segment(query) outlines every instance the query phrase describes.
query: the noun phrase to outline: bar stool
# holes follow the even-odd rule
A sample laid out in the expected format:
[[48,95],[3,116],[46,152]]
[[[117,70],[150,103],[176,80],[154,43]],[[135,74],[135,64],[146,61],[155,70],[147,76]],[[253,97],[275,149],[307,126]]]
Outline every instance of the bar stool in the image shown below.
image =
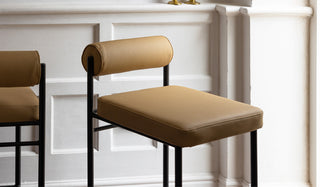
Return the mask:
[[[37,51],[0,51],[0,127],[15,127],[15,142],[1,142],[0,147],[15,147],[15,184],[11,186],[21,186],[21,146],[39,146],[38,169],[38,187],[45,187],[45,78],[45,64],[40,64],[40,58]],[[39,140],[37,141],[21,141],[21,126],[38,126]],[[39,84],[39,99],[29,87]]]
[[[175,147],[175,187],[182,187],[182,148],[194,146],[216,140],[248,132],[251,132],[251,149],[252,187],[257,187],[257,159],[256,130],[262,127],[262,120],[263,112],[258,108],[211,94],[180,86],[169,86],[169,65],[173,56],[173,50],[168,38],[161,36],[148,37],[119,40],[95,43],[88,45],[84,50],[82,57],[82,63],[87,73],[87,103],[87,118],[88,178],[88,186],[94,186],[94,174],[93,133],[99,131],[117,127],[122,128],[163,143],[163,187],[169,186],[168,177],[168,146]],[[163,78],[163,87],[159,87],[121,93],[99,97],[96,112],[93,108],[93,76],[98,76],[135,70],[151,68],[164,67]],[[93,118],[109,123],[111,125],[93,128],[92,123]]]

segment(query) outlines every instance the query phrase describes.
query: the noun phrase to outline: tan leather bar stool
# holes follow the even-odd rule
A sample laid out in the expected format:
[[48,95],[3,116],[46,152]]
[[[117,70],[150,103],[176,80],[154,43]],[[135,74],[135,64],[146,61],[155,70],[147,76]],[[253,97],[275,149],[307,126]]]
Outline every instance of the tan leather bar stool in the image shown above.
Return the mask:
[[[168,146],[173,146],[175,149],[175,186],[179,187],[182,186],[182,148],[194,146],[216,140],[248,132],[252,132],[252,187],[257,187],[257,168],[256,130],[262,127],[262,111],[258,108],[211,94],[180,86],[168,86],[169,82],[168,64],[171,62],[173,55],[173,50],[168,38],[161,36],[119,40],[89,44],[85,49],[82,56],[82,63],[87,72],[88,84],[88,114],[88,186],[94,186],[93,149],[93,132],[118,127],[123,128],[158,141],[164,143],[163,176],[163,186],[168,187]],[[164,67],[164,86],[104,96],[98,98],[97,112],[93,108],[93,76],[98,76],[135,70],[151,68]],[[92,119],[95,118],[110,123],[110,125],[94,128],[92,126]]]
[[[40,64],[40,58],[37,51],[0,51],[0,127],[15,127],[15,142],[1,142],[0,147],[15,147],[15,184],[11,186],[21,186],[21,146],[39,146],[38,169],[38,187],[45,187],[45,75],[45,64]],[[38,126],[39,134],[39,141],[21,141],[21,126]],[[39,99],[29,87],[39,84]]]

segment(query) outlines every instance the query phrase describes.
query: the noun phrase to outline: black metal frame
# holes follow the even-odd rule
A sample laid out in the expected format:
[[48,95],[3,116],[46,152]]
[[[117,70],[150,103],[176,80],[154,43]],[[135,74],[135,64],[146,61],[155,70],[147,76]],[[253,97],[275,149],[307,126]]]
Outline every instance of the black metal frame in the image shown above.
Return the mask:
[[[39,146],[38,171],[38,187],[45,187],[45,107],[46,73],[45,64],[41,64],[41,77],[39,87],[39,120],[35,121],[16,122],[12,122],[0,123],[0,127],[15,127],[15,142],[1,142],[0,147],[15,147],[15,184],[10,186],[18,187],[21,186],[21,146]],[[38,126],[39,136],[39,141],[21,141],[21,126]]]
[[258,187],[258,165],[257,158],[258,160],[257,145],[257,131],[255,130],[250,133],[250,138],[251,162],[251,187]]
[[[157,141],[163,143],[163,187],[169,187],[169,146],[175,147],[175,187],[182,187],[182,147],[179,147],[150,136],[136,131],[123,126],[100,116],[94,111],[93,106],[93,90],[94,85],[93,78],[94,60],[92,56],[89,56],[87,60],[87,110],[87,159],[87,175],[88,179],[87,183],[88,187],[94,187],[94,163],[93,140],[93,133],[103,130],[112,129],[110,128],[120,127],[127,130],[146,137]],[[252,182],[251,187],[257,187],[257,138],[257,134],[254,130],[251,134],[251,177]],[[163,86],[169,86],[169,64],[163,68]],[[93,118],[106,122],[110,124],[105,126],[93,128]]]

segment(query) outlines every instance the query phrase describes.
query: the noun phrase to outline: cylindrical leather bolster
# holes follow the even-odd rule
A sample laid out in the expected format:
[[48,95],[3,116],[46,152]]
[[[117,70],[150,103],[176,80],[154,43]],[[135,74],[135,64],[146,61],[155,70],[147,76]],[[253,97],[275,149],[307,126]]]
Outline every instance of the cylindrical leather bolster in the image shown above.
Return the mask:
[[103,75],[115,73],[119,73],[134,70],[151,68],[162,67],[168,65],[172,59],[173,55],[173,50],[171,44],[167,38],[163,36],[151,36],[153,37],[136,38],[94,43],[87,46],[84,51],[82,55],[82,62],[83,66],[87,71],[87,61],[89,56],[93,56],[94,60],[94,75],[98,76]]
[[18,87],[33,86],[40,83],[41,71],[40,59],[39,55],[37,51],[0,51],[0,87]]

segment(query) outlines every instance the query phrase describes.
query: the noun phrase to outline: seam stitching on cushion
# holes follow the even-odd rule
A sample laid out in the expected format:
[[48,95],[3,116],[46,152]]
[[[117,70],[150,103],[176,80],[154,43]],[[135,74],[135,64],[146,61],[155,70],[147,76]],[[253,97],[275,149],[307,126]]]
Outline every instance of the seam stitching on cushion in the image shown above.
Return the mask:
[[[251,116],[248,116],[240,118],[230,120],[222,122],[216,123],[215,127],[216,125],[216,127],[218,126],[222,126],[224,124],[228,123],[232,123],[246,119],[259,117],[259,116],[263,114],[259,113]],[[190,131],[195,132],[193,131],[201,129],[205,128],[208,128],[210,126],[208,122],[207,125],[205,125],[201,127],[194,129],[190,129]]]

